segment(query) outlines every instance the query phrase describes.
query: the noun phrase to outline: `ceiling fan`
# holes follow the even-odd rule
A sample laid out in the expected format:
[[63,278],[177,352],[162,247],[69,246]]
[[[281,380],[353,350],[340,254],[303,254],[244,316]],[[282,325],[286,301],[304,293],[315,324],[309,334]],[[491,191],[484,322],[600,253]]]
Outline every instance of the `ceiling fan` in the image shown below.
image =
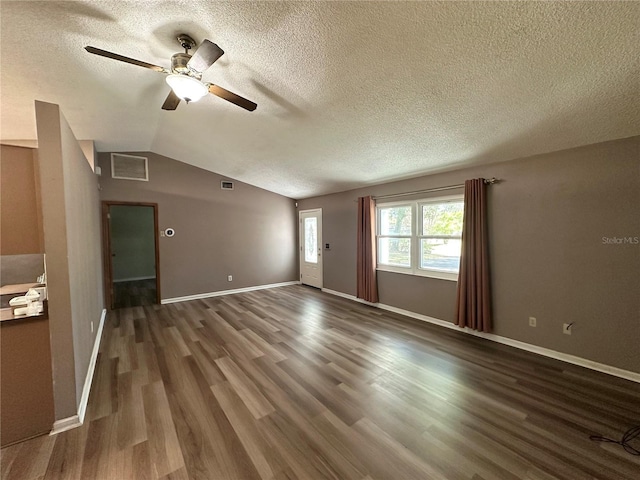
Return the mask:
[[210,93],[241,107],[249,111],[255,111],[257,104],[219,86],[201,81],[202,74],[224,54],[223,50],[211,41],[205,39],[191,56],[189,52],[197,43],[189,36],[185,34],[179,34],[177,39],[181,46],[185,49],[185,53],[177,53],[172,56],[170,69],[134,59],[90,46],[84,47],[88,52],[94,54],[150,69],[168,75],[165,79],[172,89],[161,108],[165,110],[175,110],[182,99],[187,103],[195,102]]

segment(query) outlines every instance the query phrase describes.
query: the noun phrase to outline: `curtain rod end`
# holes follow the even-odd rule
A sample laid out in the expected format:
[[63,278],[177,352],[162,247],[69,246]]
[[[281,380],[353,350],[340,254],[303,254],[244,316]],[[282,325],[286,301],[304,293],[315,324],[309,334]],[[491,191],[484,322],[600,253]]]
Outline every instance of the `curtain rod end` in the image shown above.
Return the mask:
[[495,178],[495,177],[490,178],[492,179],[484,179],[484,183],[487,184],[491,185],[499,182],[500,180]]

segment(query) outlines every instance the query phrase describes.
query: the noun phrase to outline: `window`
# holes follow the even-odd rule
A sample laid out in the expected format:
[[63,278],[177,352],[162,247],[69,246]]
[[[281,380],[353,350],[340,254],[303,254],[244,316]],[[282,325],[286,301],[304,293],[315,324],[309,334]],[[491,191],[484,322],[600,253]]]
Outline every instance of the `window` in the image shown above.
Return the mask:
[[384,207],[378,207],[378,263],[391,266],[406,267],[411,267],[412,223],[412,211],[413,209],[411,205],[400,205],[402,206]]
[[462,196],[450,197],[399,203],[381,204],[377,206],[377,266],[379,270],[384,270],[453,280],[457,280],[460,258],[464,203]]

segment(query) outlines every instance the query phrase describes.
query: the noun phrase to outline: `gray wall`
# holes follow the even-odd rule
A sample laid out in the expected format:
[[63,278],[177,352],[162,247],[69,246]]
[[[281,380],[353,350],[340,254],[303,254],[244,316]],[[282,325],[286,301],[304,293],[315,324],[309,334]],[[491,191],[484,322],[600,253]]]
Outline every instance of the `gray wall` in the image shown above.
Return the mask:
[[[91,353],[104,304],[102,272],[100,228],[100,210],[97,179],[81,150],[72,132],[57,105],[36,101],[36,110],[44,232],[44,242],[47,266],[50,330],[54,387],[55,419],[59,420],[76,414],[89,365]],[[95,328],[91,332],[92,321]]]
[[[492,275],[495,334],[640,373],[640,244],[604,244],[603,237],[640,237],[640,136],[517,160],[428,176],[299,201],[299,209],[323,208],[323,243],[331,243],[331,249],[324,252],[324,287],[355,296],[356,290],[356,198],[365,195],[383,195],[458,184],[469,178],[498,177],[502,183],[489,187],[489,207]],[[455,311],[456,282],[384,272],[378,272],[381,303],[452,322]],[[575,322],[572,336],[562,334],[562,323]],[[528,316],[537,317],[537,328],[528,327]]]
[[152,207],[145,206],[111,205],[110,212],[111,251],[113,255],[112,259],[113,277],[114,281],[122,281],[155,277],[155,239],[154,212]]
[[[235,190],[221,190],[220,181],[229,179],[173,159],[149,152],[122,152],[149,157],[149,182],[111,179],[110,153],[99,153],[99,164],[102,170],[100,180],[102,200],[158,203],[159,229],[175,228],[175,237],[161,237],[159,250],[160,262],[161,295],[162,299],[297,280],[296,249],[296,214],[294,200],[235,180]],[[227,282],[227,275],[233,275],[233,282]]]

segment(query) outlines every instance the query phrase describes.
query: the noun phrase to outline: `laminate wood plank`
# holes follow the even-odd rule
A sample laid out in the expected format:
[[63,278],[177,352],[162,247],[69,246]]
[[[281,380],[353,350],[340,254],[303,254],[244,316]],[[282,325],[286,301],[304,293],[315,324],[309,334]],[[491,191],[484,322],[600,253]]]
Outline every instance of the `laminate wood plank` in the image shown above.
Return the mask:
[[269,480],[274,477],[274,473],[270,464],[267,459],[266,442],[259,431],[255,423],[251,413],[242,402],[240,398],[235,392],[228,382],[223,382],[210,387],[229,421],[236,432],[246,451],[262,480]]
[[334,378],[340,381],[339,387],[345,385],[358,391],[367,396],[376,394],[376,390],[370,386],[368,382],[358,377],[335,363],[331,362],[325,366],[325,370]]
[[236,331],[244,329],[246,327],[242,320],[242,314],[235,309],[231,307],[227,304],[222,301],[224,300],[220,300],[216,308],[216,314],[226,322],[230,326]]
[[[110,415],[118,410],[117,379],[119,358],[105,358],[103,353],[98,354],[92,389],[90,395],[90,399],[86,415],[89,420],[95,419]],[[94,400],[95,399],[100,399],[100,401]]]
[[24,442],[5,447],[0,452],[0,478],[4,479],[8,477],[8,473],[13,463],[18,456],[19,452],[27,442]]
[[[443,462],[459,464],[461,462],[465,462],[464,471],[474,470],[472,477],[478,476],[481,478],[511,480],[519,480],[520,477],[507,470],[494,459],[482,454],[475,444],[468,441],[468,439],[459,433],[456,425],[447,425],[435,424],[422,433],[422,438],[410,447],[414,452],[419,452],[423,455],[424,444],[437,446],[439,451],[437,454]],[[464,455],[459,454],[464,451]]]
[[156,278],[152,279],[138,280],[133,281],[113,282],[113,288],[114,296],[113,300],[114,308],[121,309],[128,307],[133,307],[143,305],[151,305],[157,302],[156,285]]
[[345,392],[338,388],[339,382],[332,377],[328,377],[323,371],[310,372],[305,368],[303,364],[291,358],[278,364],[284,371],[312,395],[346,423],[350,425],[360,419],[363,415],[360,406],[350,398]]
[[553,475],[560,479],[569,480],[585,480],[599,477],[589,466],[583,465],[580,471],[576,471],[571,464],[574,463],[569,456],[559,456],[546,448],[531,442],[523,443],[517,436],[498,429],[492,424],[488,424],[484,422],[476,421],[469,427],[471,428],[486,438],[491,438],[507,452],[516,456],[528,464],[527,471],[539,470],[545,473]]
[[211,318],[207,319],[206,326],[210,327],[222,338],[225,343],[236,345],[243,354],[249,359],[258,357],[264,354],[243,336],[223,318],[214,313],[211,313]]
[[302,338],[298,341],[312,349],[316,349],[325,358],[342,370],[349,372],[353,377],[357,377],[365,381],[371,380],[385,371],[385,370],[354,352],[340,345],[333,343],[325,345],[312,339]]
[[178,353],[182,356],[187,356],[191,354],[191,353],[185,342],[180,332],[177,327],[173,326],[165,329],[164,331],[168,334],[166,338],[170,340]]
[[[535,463],[547,463],[550,469],[557,473],[566,468],[568,476],[580,466],[579,470],[584,471],[586,478],[593,477],[598,478],[605,472],[616,467],[606,462],[600,462],[598,456],[589,455],[586,451],[579,451],[563,444],[546,436],[541,435],[529,426],[528,422],[511,422],[505,418],[496,416],[478,421],[481,428],[498,430],[501,436],[508,441],[512,448],[519,449],[521,456],[530,459],[535,458]],[[593,452],[597,448],[597,444],[592,444]]]
[[144,408],[146,428],[148,433],[149,454],[157,476],[159,477],[175,471],[184,466],[184,458],[177,437],[175,427],[163,383],[158,381],[142,387],[142,393]]
[[254,304],[254,302],[240,302],[246,311],[246,316],[251,319],[251,325],[253,329],[267,331],[265,332],[275,333],[279,331],[279,328],[268,321],[268,318],[265,314],[263,308]]
[[320,430],[334,440],[342,449],[353,453],[365,466],[371,476],[376,479],[399,478],[410,480],[422,480],[438,478],[429,472],[425,472],[411,464],[405,464],[396,457],[397,452],[387,449],[385,445],[381,445],[357,430],[347,425],[329,411],[313,419]]
[[198,339],[193,342],[198,342],[203,349],[207,351],[212,358],[220,358],[228,355],[228,351],[226,350],[224,341],[212,328],[207,328],[205,323],[202,328],[198,328],[195,332],[195,337]]
[[[183,456],[185,467],[191,478],[201,480],[215,477],[219,472],[217,457],[219,453],[215,452],[198,417],[199,413],[189,408],[188,398],[179,391],[168,394],[168,401],[170,405],[170,415],[174,420],[178,442],[179,450]],[[205,456],[204,452],[211,452]]]
[[[363,476],[353,467],[358,464],[357,459],[352,457],[346,461],[342,451],[339,452],[317,432],[311,427],[310,419],[317,413],[327,410],[324,406],[283,371],[279,369],[279,365],[264,356],[250,362],[244,361],[237,363],[249,377],[259,385],[264,394],[282,415],[282,418],[269,415],[270,419],[275,421],[279,428],[287,430],[289,425],[294,425],[299,435],[304,435],[305,443],[309,445],[313,452],[322,452],[323,463],[327,460],[331,466],[330,470],[336,470],[339,478],[359,478]],[[307,448],[295,441],[295,449]],[[262,428],[267,424],[271,425],[271,422],[260,420]],[[264,435],[270,435],[266,431]]]
[[131,447],[130,463],[127,464],[123,474],[126,476],[133,472],[132,478],[139,480],[155,480],[155,475],[151,460],[148,441],[143,441]]
[[361,404],[366,416],[380,426],[386,433],[405,445],[409,445],[418,441],[423,432],[430,428],[433,424],[432,420],[420,410],[409,405],[396,398],[392,398],[378,391],[371,395],[365,395],[343,383],[339,387]]
[[[2,468],[3,472],[2,477],[3,480],[34,480],[44,476],[48,463],[48,459],[54,447],[54,439],[45,435],[37,437],[29,441],[18,444],[8,447],[13,453],[9,455],[10,464]],[[3,453],[2,458],[2,463],[6,462]]]
[[[209,387],[197,364],[192,357],[185,357],[182,361],[188,365],[185,369],[186,384],[190,387],[170,395],[169,400],[172,413],[176,421],[178,435],[185,457],[185,465],[193,478],[193,472],[198,472],[198,478],[214,478],[216,477],[247,480],[260,477],[245,451],[239,438]],[[199,392],[199,395],[185,395],[185,392]],[[212,452],[204,457],[202,451]]]
[[[525,428],[541,438],[556,446],[560,450],[566,450],[572,454],[587,456],[590,460],[604,467],[611,469],[613,473],[617,472],[620,478],[634,478],[640,468],[640,457],[633,457],[620,450],[618,446],[613,444],[592,442],[587,443],[584,439],[589,436],[592,432],[588,430],[576,428],[571,425],[559,423],[545,416],[531,416],[525,424]],[[622,433],[627,429],[626,424],[617,431],[607,429],[602,433],[610,438],[621,438]],[[628,461],[622,462],[617,461],[621,455]]]
[[260,351],[271,359],[275,362],[286,360],[287,357],[276,348],[270,344],[253,330],[245,329],[239,332]]
[[253,415],[257,419],[269,414],[275,411],[274,407],[269,402],[262,394],[255,385],[233,361],[229,357],[224,357],[216,360],[216,363],[236,392]]
[[321,453],[313,450],[301,435],[298,429],[279,413],[275,412],[271,415],[260,420],[261,429],[268,438],[270,443],[276,446],[290,468],[295,478],[312,480],[327,479],[336,480],[340,478],[337,472]]
[[[406,474],[403,478],[438,478],[441,476],[435,468],[424,460],[416,455],[400,443],[395,440],[373,422],[367,418],[363,418],[356,423],[353,428],[367,439],[369,444],[374,443],[385,451],[392,452],[394,460],[398,460]],[[446,475],[453,475],[456,470],[449,470]]]
[[260,377],[253,373],[252,378],[260,384],[274,404],[279,405],[289,402],[296,405],[310,417],[313,417],[325,411],[327,407],[323,404],[301,385],[280,368],[272,360],[262,357],[254,360],[253,365],[262,372],[263,376],[268,378],[272,383],[278,387],[278,391],[275,395]]
[[159,480],[190,480],[191,477],[189,475],[186,467],[182,467],[182,468],[161,477],[159,477]]
[[150,337],[155,347],[160,348],[165,347],[165,340],[163,335],[162,330],[164,326],[157,312],[163,310],[157,310],[150,306],[145,306],[144,309],[146,319],[146,323],[148,327]]
[[222,372],[216,364],[215,359],[205,348],[200,341],[188,343],[188,345],[194,359],[197,363],[200,370],[206,379],[207,383],[209,386],[218,384],[226,381],[226,379]]
[[115,415],[110,415],[91,421],[89,425],[81,472],[81,478],[108,478],[111,466],[110,461],[112,456],[113,442],[112,438],[115,434]]
[[117,414],[117,440],[119,449],[124,449],[145,441],[147,438],[147,434],[144,416],[144,408],[141,390],[139,386],[133,382],[133,375],[130,371],[118,376],[118,393],[119,397],[118,402],[119,408]]
[[110,312],[106,319],[85,421],[81,427],[52,437],[41,437],[1,450],[1,476],[8,479],[176,479],[239,480],[262,479],[402,480],[438,478],[452,480],[577,480],[581,479],[620,480],[640,478],[640,457],[631,456],[617,444],[591,442],[588,435],[603,435],[616,439],[639,421],[640,385],[360,304],[302,286],[291,286],[167,305],[138,305]]
[[284,432],[290,424],[296,427],[294,431],[287,434],[289,440],[294,439],[297,445],[307,445],[327,469],[335,473],[335,478],[346,479],[359,479],[366,475],[367,469],[359,459],[346,450],[336,448],[336,445],[315,428],[311,420],[307,417],[295,406],[291,404],[291,408],[283,408],[281,416],[271,415],[270,417]]
[[314,369],[318,367],[322,368],[326,364],[330,363],[330,360],[321,355],[319,352],[305,346],[298,342],[297,339],[290,339],[280,343],[280,348],[289,359],[295,360]]

